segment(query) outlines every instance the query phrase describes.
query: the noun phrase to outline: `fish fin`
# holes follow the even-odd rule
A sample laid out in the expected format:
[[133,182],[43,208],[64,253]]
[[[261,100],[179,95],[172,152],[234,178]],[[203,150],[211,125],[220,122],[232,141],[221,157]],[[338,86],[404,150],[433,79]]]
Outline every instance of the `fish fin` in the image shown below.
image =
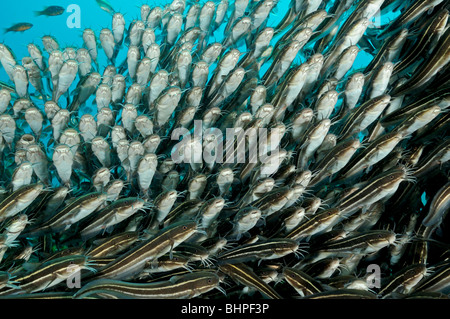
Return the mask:
[[170,277],[169,281],[174,284],[178,281],[179,277],[180,276],[173,276],[171,277]]
[[258,242],[264,242],[268,241],[268,238],[266,236],[258,235]]
[[150,263],[150,267],[151,269],[155,269],[158,268],[158,261],[157,259],[153,259]]
[[368,206],[367,205],[363,207],[362,210],[362,214],[366,214],[367,210],[368,210]]
[[14,289],[18,289],[18,290],[22,289],[20,286],[9,283],[8,284],[7,282],[6,287]]
[[169,253],[169,257],[171,261],[173,258],[173,250],[174,248],[172,243],[171,245]]
[[47,285],[41,290],[44,291],[52,285],[52,283],[53,283],[58,279],[65,279],[61,276],[63,275],[57,274],[55,274],[55,277],[57,277],[47,283]]
[[56,142],[55,141],[55,140],[52,136],[52,139],[51,137],[47,143],[47,147],[48,147]]

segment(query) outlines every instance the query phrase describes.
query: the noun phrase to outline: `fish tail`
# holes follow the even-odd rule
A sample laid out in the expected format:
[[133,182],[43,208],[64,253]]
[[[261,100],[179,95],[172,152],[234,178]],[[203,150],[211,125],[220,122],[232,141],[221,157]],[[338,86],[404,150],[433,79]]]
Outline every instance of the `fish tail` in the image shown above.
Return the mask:
[[37,17],[43,15],[43,12],[41,11],[34,11],[34,16]]

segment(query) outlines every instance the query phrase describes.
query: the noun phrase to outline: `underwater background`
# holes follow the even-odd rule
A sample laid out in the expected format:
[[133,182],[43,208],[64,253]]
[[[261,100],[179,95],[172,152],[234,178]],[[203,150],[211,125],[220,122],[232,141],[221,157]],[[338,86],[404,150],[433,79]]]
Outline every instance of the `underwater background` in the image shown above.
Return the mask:
[[[21,1],[12,1],[0,11],[0,27],[1,31],[17,23],[23,22],[32,23],[34,27],[23,32],[12,32],[6,33],[0,32],[0,42],[9,46],[15,54],[18,60],[28,55],[27,44],[34,43],[43,49],[41,38],[45,35],[50,35],[56,38],[61,48],[72,46],[78,48],[83,46],[82,33],[85,28],[92,28],[97,36],[102,28],[111,28],[112,15],[101,9],[94,0],[64,1],[41,1],[23,0]],[[140,19],[140,5],[147,4],[152,7],[157,6],[163,7],[172,1],[155,1],[111,0],[110,3],[116,12],[120,12],[124,15],[127,25],[134,19]],[[268,25],[277,25],[283,18],[289,7],[290,0],[282,0],[277,3],[276,7],[270,15]],[[363,69],[369,64],[374,56],[361,50],[358,55],[349,74],[354,70]],[[36,16],[35,12],[56,4],[66,9],[64,13],[58,16]],[[72,28],[68,26],[68,20],[72,20],[73,11],[71,11],[71,5],[79,5],[81,28]],[[208,42],[221,42],[223,38],[225,23],[214,32],[214,36],[210,38]],[[384,24],[398,16],[400,12],[389,12],[380,17],[377,23]],[[104,52],[100,49],[98,58],[101,71],[108,64]],[[3,69],[0,73],[0,80],[6,82],[10,81]],[[126,51],[122,49],[117,61],[122,62],[126,56]],[[274,44],[285,32],[285,31],[274,37],[272,41]],[[261,75],[267,70],[269,65],[267,62],[261,69]],[[299,64],[300,54],[293,63]],[[329,1],[328,8],[332,5],[334,1]],[[215,0],[216,5],[221,1]],[[200,1],[201,5],[207,1]],[[188,3],[185,13],[189,7]]]
[[[42,36],[51,35],[59,44],[61,51],[68,47],[76,49],[84,47],[82,36],[83,32],[88,27],[96,33],[98,48],[98,62],[101,74],[109,63],[100,43],[99,34],[102,28],[112,28],[112,13],[103,10],[95,0],[63,1],[57,2],[24,0],[22,1],[11,1],[0,13],[0,43],[6,44],[15,55],[16,60],[20,64],[23,57],[30,56],[26,46],[32,42],[41,49],[45,58],[48,59],[48,54],[42,44]],[[143,4],[147,4],[152,8],[158,6],[162,8],[169,5],[172,1],[141,1],[110,0],[105,2],[111,5],[115,12],[119,12],[124,15],[127,31],[131,21],[141,19],[140,9]],[[280,0],[269,15],[267,25],[276,26],[281,22],[289,8],[291,2],[287,0]],[[360,50],[347,75],[357,72],[362,72],[375,56],[364,51],[364,47],[359,44]],[[372,19],[372,23],[369,28],[380,28],[399,16],[400,11],[389,11],[378,14]],[[313,47],[314,43],[309,43],[297,55],[292,65],[299,65],[305,62],[314,52]],[[225,39],[224,32],[230,13],[228,13],[223,24],[218,28],[208,40],[208,44],[215,42],[221,42]],[[95,95],[92,95],[78,113],[79,117],[88,113],[96,116],[96,107],[91,105],[95,99]],[[28,89],[31,94],[30,97],[40,110],[44,112],[44,102],[31,84]],[[66,9],[63,13],[55,16],[39,15],[39,12],[51,6],[57,6]],[[33,25],[29,30],[14,32],[6,32],[7,28],[19,23],[29,23]],[[127,51],[127,45],[123,43],[116,59],[116,67],[126,61]],[[4,69],[0,65],[0,81],[13,85]],[[265,63],[261,66],[259,74],[261,78],[270,67],[270,63]],[[273,36],[271,43],[275,43],[286,33],[286,29]],[[205,4],[206,0],[187,2],[185,14],[193,3]],[[244,40],[237,48],[244,54],[248,52]],[[79,81],[74,81],[68,91],[73,92]],[[52,181],[52,186],[59,187],[59,182],[55,176]],[[335,2],[330,0],[324,10],[329,10]],[[48,143],[48,139],[45,135],[40,138],[43,143]],[[48,156],[52,156],[52,148],[47,148],[46,152]],[[60,106],[68,108],[65,101],[60,101]],[[336,104],[337,109],[342,103],[342,98]],[[217,65],[217,61],[209,69],[213,70]],[[348,11],[343,14],[348,17],[352,11]],[[155,31],[157,36],[161,34],[161,29]],[[212,78],[213,72],[209,72],[208,80]],[[44,87],[49,91],[46,82],[44,80]],[[343,80],[338,86],[343,89]],[[27,133],[31,132],[28,127],[24,129]],[[425,196],[422,196],[424,205],[426,203]],[[221,0],[215,0],[216,7]],[[230,1],[229,9],[234,4]],[[74,22],[80,25],[73,26]]]
[[[53,192],[59,187],[67,186],[70,188],[69,197],[72,197],[72,200],[63,200],[60,205],[69,206],[76,200],[92,191],[94,186],[103,195],[107,185],[110,185],[108,176],[108,181],[97,184],[94,183],[94,174],[97,174],[98,170],[93,169],[105,169],[115,173],[111,174],[111,183],[113,178],[124,179],[124,192],[114,200],[105,200],[100,209],[94,208],[94,213],[90,217],[82,220],[81,222],[78,220],[72,224],[68,225],[67,231],[61,234],[55,230],[55,234],[49,234],[44,236],[39,232],[39,223],[37,223],[37,231],[34,233],[36,225],[27,226],[27,229],[23,232],[20,245],[25,246],[25,244],[32,244],[33,246],[44,245],[43,254],[41,255],[40,252],[31,258],[40,262],[46,260],[44,257],[52,258],[53,254],[64,252],[66,249],[77,249],[81,247],[83,249],[83,255],[86,254],[93,247],[112,234],[119,235],[122,231],[128,230],[128,227],[141,232],[142,229],[138,227],[144,227],[146,230],[152,231],[145,234],[145,236],[154,235],[157,230],[163,232],[167,225],[175,224],[171,218],[169,222],[163,224],[159,219],[155,225],[153,219],[156,216],[156,212],[159,208],[155,208],[159,203],[160,195],[169,191],[175,191],[175,199],[171,205],[168,205],[170,208],[167,212],[171,213],[189,201],[199,200],[192,210],[199,209],[201,202],[203,210],[200,210],[201,213],[195,215],[195,222],[200,220],[200,214],[206,210],[207,204],[203,204],[203,200],[209,203],[212,199],[223,195],[224,198],[219,213],[224,206],[229,206],[225,208],[226,214],[216,215],[215,218],[226,225],[216,233],[212,226],[210,229],[207,227],[208,232],[212,229],[212,235],[209,232],[208,235],[212,241],[225,238],[229,236],[230,246],[225,247],[232,250],[232,249],[247,245],[246,236],[249,234],[258,239],[259,234],[263,240],[270,239],[273,231],[275,234],[283,234],[289,240],[303,241],[297,238],[290,238],[291,233],[281,228],[279,232],[275,232],[272,228],[282,227],[279,224],[281,222],[281,210],[276,211],[272,218],[269,218],[269,213],[261,218],[254,228],[243,237],[239,234],[235,239],[234,232],[230,235],[229,232],[233,232],[225,227],[235,227],[239,223],[231,219],[238,215],[241,209],[244,210],[244,206],[252,204],[256,206],[259,205],[257,208],[263,210],[264,201],[269,202],[268,197],[264,197],[264,200],[258,200],[250,201],[248,198],[244,198],[244,195],[251,191],[258,180],[259,175],[258,167],[254,167],[246,172],[251,171],[251,182],[244,180],[237,183],[236,180],[238,180],[237,170],[228,169],[232,175],[235,174],[229,184],[223,183],[229,186],[224,188],[225,191],[216,186],[220,183],[217,181],[222,167],[221,165],[216,165],[215,169],[206,168],[202,171],[195,172],[201,174],[207,174],[208,184],[206,194],[193,199],[187,196],[184,199],[183,196],[189,193],[187,182],[189,179],[193,179],[192,171],[188,165],[172,168],[174,170],[162,173],[152,181],[150,177],[150,183],[152,183],[152,189],[148,195],[148,189],[144,190],[136,187],[138,181],[137,175],[127,175],[125,179],[125,165],[121,157],[117,157],[117,149],[111,148],[115,163],[108,162],[106,165],[100,160],[95,159],[91,147],[93,146],[88,142],[83,142],[80,149],[84,150],[83,156],[87,159],[87,167],[90,168],[84,172],[79,172],[74,169],[74,173],[71,181],[69,176],[69,183],[66,185],[62,182],[62,177],[58,176],[59,172],[57,167],[49,161],[48,172],[51,172],[51,182],[47,186]],[[101,8],[99,4],[102,0],[80,0],[80,1],[30,1],[30,0],[12,1],[4,6],[4,9],[0,11],[0,42],[9,47],[14,54],[18,65],[22,65],[22,58],[29,56],[27,45],[34,42],[41,49],[45,58],[47,61],[49,53],[43,50],[42,39],[43,36],[47,35],[54,37],[59,45],[62,52],[65,48],[72,47],[76,49],[84,47],[82,36],[84,29],[89,28],[93,30],[97,38],[98,43],[98,69],[94,68],[92,70],[102,74],[106,67],[112,63],[108,62],[105,52],[100,44],[99,35],[101,30],[104,28],[112,28],[112,14]],[[417,180],[411,177],[412,171],[409,168],[402,168],[401,172],[405,175],[402,178],[404,182],[412,183],[413,186],[406,186],[407,184],[403,183],[397,193],[389,194],[394,196],[386,199],[387,202],[385,212],[383,213],[383,218],[381,218],[381,222],[375,225],[367,226],[367,222],[365,226],[367,231],[391,231],[396,233],[397,239],[395,242],[400,247],[400,244],[406,247],[408,245],[412,246],[413,234],[425,227],[421,226],[421,219],[420,218],[415,230],[414,229],[409,233],[406,232],[406,225],[413,225],[411,228],[416,225],[414,223],[417,222],[417,216],[421,217],[430,210],[430,203],[437,192],[438,185],[440,187],[444,185],[446,178],[448,179],[448,163],[438,167],[433,166],[434,172],[436,172],[436,184],[433,175],[422,174],[417,184]],[[344,191],[335,185],[341,186],[339,183],[332,184],[333,181],[331,175],[317,183],[322,188],[312,185],[302,186],[301,187],[294,183],[290,179],[284,177],[283,173],[286,172],[286,176],[299,176],[302,171],[301,169],[311,169],[313,179],[318,171],[314,171],[320,160],[312,159],[309,167],[306,164],[297,164],[296,168],[295,165],[284,165],[283,168],[289,168],[289,166],[294,166],[295,173],[280,170],[281,177],[272,185],[272,189],[276,185],[273,192],[271,188],[267,193],[272,194],[284,189],[289,191],[285,191],[295,198],[295,196],[303,196],[292,191],[294,184],[305,195],[302,199],[289,200],[289,206],[294,204],[300,208],[300,202],[306,207],[308,201],[314,197],[324,201],[319,205],[321,210],[324,209],[338,207],[339,209],[341,202],[337,201]],[[337,85],[335,88],[339,94],[344,93],[345,89],[344,86],[349,77],[356,72],[367,73],[362,75],[368,76],[370,72],[366,72],[366,68],[374,58],[374,56],[379,52],[380,47],[385,43],[386,37],[381,40],[377,39],[377,30],[379,27],[380,35],[391,20],[396,19],[401,13],[400,11],[387,11],[381,16],[377,14],[371,19],[371,23],[365,34],[364,40],[367,42],[358,42],[357,44],[360,50],[357,55],[356,60],[353,62],[350,70],[342,76],[339,81],[336,81]],[[135,219],[138,226],[132,224],[131,218],[114,228],[114,224],[108,227],[105,226],[94,238],[85,239],[82,235],[80,238],[80,232],[82,226],[86,226],[87,229],[91,222],[93,224],[98,221],[96,218],[104,212],[108,212],[109,207],[113,205],[117,199],[126,200],[127,198],[139,198],[137,201],[144,207],[140,210],[140,213],[133,217],[140,217]],[[383,172],[383,165],[390,168],[391,162],[397,165],[397,162],[403,162],[397,159],[412,153],[413,147],[418,145],[425,151],[421,160],[430,154],[432,154],[434,145],[444,145],[440,135],[435,136],[432,131],[422,131],[418,133],[430,134],[426,136],[423,143],[420,139],[418,141],[411,139],[413,142],[408,141],[409,136],[399,147],[392,151],[392,158],[388,158],[386,161],[365,170],[363,176],[368,178],[363,182],[375,180],[376,173]],[[107,2],[103,0],[103,3],[109,3],[115,12],[123,13],[125,19],[125,35],[132,21],[141,19],[140,9],[143,4],[148,4],[152,8],[159,6],[162,8],[173,2],[172,1],[139,1],[110,0]],[[450,249],[448,249],[449,224],[444,222],[429,241],[437,240],[436,246],[432,246],[430,255],[433,265],[442,266],[438,263],[445,261],[444,266],[449,269],[449,257],[444,254],[448,254]],[[392,262],[386,253],[386,249],[379,255],[374,254],[358,265],[358,275],[364,274],[365,266],[373,261],[382,265],[385,276],[394,274],[398,270],[404,269],[398,261]],[[46,124],[43,127],[42,135],[37,134],[39,143],[49,159],[53,157],[55,147],[58,146],[58,143],[63,144],[58,138],[54,138],[55,131],[59,129],[51,128],[52,125],[51,121],[45,121]],[[15,165],[12,150],[17,146],[13,145],[11,149],[5,148],[4,156],[1,159],[3,168],[0,166],[0,172],[6,167],[8,174],[1,174],[0,185],[4,191],[2,194],[7,194],[11,190],[9,189],[9,180],[18,165],[17,160]],[[91,114],[94,117],[99,113],[95,104],[95,94],[90,94],[88,99],[77,110],[70,113],[71,123],[68,126],[76,131],[79,128],[74,125],[84,114]],[[168,149],[171,145],[169,142],[166,144],[165,141],[171,138],[165,127],[162,128],[155,125],[155,135],[160,135],[162,143],[160,145],[167,148],[165,152],[149,151],[146,150],[146,155],[151,154],[156,157],[157,154],[159,162],[156,161],[159,166],[158,171],[162,165],[164,159],[169,159]],[[291,4],[290,1],[281,0],[277,2],[276,7],[271,11],[266,26],[274,27],[278,25],[285,16]],[[327,50],[321,52],[314,52],[315,41],[311,41],[305,45],[296,56],[290,68],[293,69],[302,64],[306,64],[308,60],[314,53],[324,53],[325,58],[329,57]],[[227,265],[226,253],[221,255],[222,261],[217,263],[213,254],[211,260],[209,256],[200,262],[199,260],[193,260],[193,269],[196,268],[203,271],[205,268],[227,268],[222,265]],[[51,195],[44,194],[35,201],[36,206],[27,207],[20,212],[26,212],[32,216],[44,208],[48,208],[49,196]],[[33,135],[34,133],[27,123],[21,118],[22,114],[14,118],[17,124],[18,130],[15,133],[16,141],[20,135]],[[264,259],[263,265],[276,266],[283,265],[291,265],[298,260],[302,246],[297,245],[290,257],[291,259],[281,259],[279,264],[271,264],[271,262]],[[210,44],[214,42],[223,42],[225,38],[225,28],[227,24],[227,19],[212,33],[206,44]],[[44,114],[44,101],[39,94],[31,84],[27,89],[30,95],[29,97],[40,111]],[[356,148],[361,148],[358,151],[360,155],[370,142],[365,139],[368,137],[368,130],[362,130],[353,134],[358,136],[354,139],[359,141]],[[115,108],[114,121],[116,122],[109,127],[111,129],[112,125],[125,126],[123,114],[124,104],[120,102],[112,108]],[[128,46],[125,42],[121,45],[120,52],[115,60],[115,65],[118,70],[121,65],[125,66],[127,56]],[[137,143],[142,146],[148,136],[136,131],[127,131],[129,143]],[[45,9],[47,6],[61,6],[65,11],[55,16],[38,15],[37,12]],[[274,97],[278,92],[283,92],[288,86],[284,86],[284,81],[287,82],[286,79],[291,79],[283,76],[283,81],[275,82],[269,95],[274,101],[278,102]],[[243,112],[239,107],[229,102],[232,100],[226,100],[224,105],[218,104],[222,108],[227,102],[229,104],[223,113],[219,114],[220,121],[223,121],[231,112],[230,109],[236,108],[236,115]],[[266,72],[274,63],[278,57],[275,55],[270,57],[259,70],[259,79],[263,79]],[[290,147],[296,146],[291,150],[295,157],[303,151],[299,142],[303,140],[299,138],[298,140],[294,139],[286,140],[286,144]],[[299,111],[305,108],[314,109],[318,103],[313,99],[305,99],[296,104],[295,108],[298,108]],[[70,94],[70,99],[75,100],[78,93],[76,89],[84,79],[80,79],[80,76],[76,76],[76,80],[72,82],[70,89],[67,92]],[[410,105],[408,103],[413,103],[416,98],[418,100],[422,98],[422,92],[418,89],[417,92],[409,92],[406,94],[408,97],[402,107]],[[24,31],[7,32],[8,28],[18,23],[32,24],[32,27]],[[169,173],[175,171],[178,175],[175,176],[178,178],[174,188],[166,188],[166,184],[163,185],[163,182],[169,180]],[[14,84],[8,76],[3,67],[0,66],[0,82],[13,86]],[[151,114],[151,120],[156,120],[155,114],[147,111],[146,105],[144,106],[143,101],[135,104],[136,111],[138,108],[146,108],[143,111],[139,109],[139,115]],[[209,67],[208,79],[211,80],[214,75],[213,71],[221,68],[219,66],[220,59],[218,58]],[[243,54],[251,52],[248,44],[241,40],[236,48]],[[292,290],[284,281],[279,289],[283,296],[290,296]],[[58,103],[61,109],[70,110],[69,98],[62,98]],[[183,109],[185,101],[183,99],[178,109],[175,110],[171,114],[173,118],[170,122],[172,125],[177,115],[179,115]],[[128,76],[128,70],[124,66],[119,73],[123,73],[127,80],[127,88],[135,81]],[[357,186],[353,188],[357,189],[359,187],[364,190],[367,184],[354,184],[353,181],[347,181],[341,185],[344,185],[347,187]],[[260,262],[250,258],[248,261],[242,262],[254,267],[255,271],[260,269]],[[288,30],[285,29],[276,34],[270,42],[273,46]],[[191,6],[195,3],[202,5],[206,2],[206,0],[196,2],[188,0],[184,11],[184,17]],[[415,41],[415,30],[413,28],[408,41],[409,48],[414,47]],[[343,13],[343,22],[351,15],[357,1],[356,0],[349,10]],[[326,6],[323,6],[323,9],[329,12],[333,5],[340,0],[326,1]],[[8,258],[8,263],[15,256],[16,252],[9,248],[8,254],[5,254],[5,261]],[[344,98],[339,98],[334,110],[343,110]],[[43,80],[44,91],[51,94],[50,81]],[[292,122],[290,122],[293,117],[285,121],[286,132],[291,134]],[[207,99],[208,96],[203,99],[202,104],[198,109],[204,108],[213,104]],[[161,28],[155,30],[157,42],[164,38],[161,34]],[[423,265],[414,259],[413,265],[420,265],[420,276],[424,277]],[[249,202],[243,206],[232,206],[242,199],[248,200]],[[335,133],[336,140],[344,136],[340,130],[329,131]],[[110,261],[99,260],[98,269],[109,264]],[[411,80],[418,71],[412,71],[404,77]],[[336,149],[334,145],[329,149],[322,150],[322,156]],[[331,126],[339,122],[329,114]],[[52,217],[42,221],[45,231],[49,231],[45,227],[50,227],[46,224]],[[183,87],[183,90],[178,90],[184,94],[191,89],[190,87]],[[448,131],[445,130],[439,132],[443,132],[442,137],[448,139]],[[266,193],[255,193],[254,198],[265,196]],[[448,113],[447,106],[443,107],[442,113],[439,114]],[[231,0],[227,15],[229,16],[233,2]],[[387,135],[392,125],[388,129],[379,134]],[[353,214],[356,212],[353,207],[347,208]],[[7,199],[6,197],[1,198],[0,204],[3,204],[4,199],[6,203]],[[410,256],[405,254],[405,259],[408,264]],[[277,268],[278,274],[281,274],[283,267]],[[173,70],[172,65],[167,65],[167,70]],[[365,208],[363,210],[361,220],[365,218],[363,215],[366,213]],[[415,2],[409,1],[407,6],[412,6]],[[90,264],[87,264],[86,269],[91,271]],[[446,97],[449,94],[442,91],[442,95]],[[289,207],[281,205],[286,212]],[[141,196],[144,196],[146,203],[144,205]],[[349,223],[346,224],[351,230],[353,226]],[[109,139],[109,135],[105,133],[105,140]],[[220,0],[213,1],[217,5],[221,2]],[[235,91],[240,94],[239,89],[244,86],[242,85]],[[74,22],[79,22],[79,26],[74,26]],[[333,187],[336,187],[336,195],[334,195]],[[406,207],[403,213],[403,207],[410,205],[412,208]],[[433,123],[428,124],[427,128],[432,127]],[[6,266],[0,267],[0,270],[5,270]],[[390,94],[391,88],[384,93]],[[363,99],[370,100],[365,94]],[[65,294],[69,294],[63,289],[60,290]],[[403,242],[400,242],[400,238],[406,238]],[[60,210],[51,211],[59,214]],[[30,292],[40,291],[39,289],[32,290]],[[197,62],[198,56],[192,60]],[[230,262],[230,265],[234,265],[234,260]],[[9,108],[8,112],[16,111]],[[259,1],[249,1],[254,4]],[[139,163],[145,161],[139,158]],[[200,112],[196,114],[196,119],[199,116]],[[403,10],[404,6],[397,6]],[[430,94],[431,97],[432,93],[429,93],[432,89],[425,94]],[[325,71],[328,72],[333,68],[330,66],[330,69]],[[272,214],[271,208],[267,210]],[[306,218],[301,222],[306,223]],[[359,215],[355,219],[358,222]],[[266,216],[269,223],[266,224]],[[428,243],[422,244],[427,247]],[[168,182],[169,187],[173,185]],[[344,259],[340,254],[338,257]],[[305,139],[305,146],[308,141]],[[3,291],[0,289],[0,296]],[[316,92],[312,93],[316,97]],[[448,148],[448,143],[444,146]],[[362,226],[366,221],[362,221]],[[339,269],[339,274],[341,274],[341,269]],[[365,82],[371,85],[371,82]],[[358,104],[358,107],[364,103]],[[173,125],[172,130],[177,123]],[[351,192],[348,196],[351,198]],[[27,214],[21,214],[22,217]],[[348,232],[353,234],[352,230]],[[198,243],[204,243],[199,240]],[[416,250],[411,249],[414,253]],[[430,58],[427,56],[425,60]],[[234,92],[232,94],[239,95]],[[250,109],[248,103],[247,108]],[[153,105],[148,107],[151,109]],[[419,162],[423,166],[426,165]],[[311,215],[314,216],[315,211]],[[0,265],[2,260],[0,257]],[[365,46],[370,45],[370,48]],[[402,57],[405,56],[402,52]],[[35,210],[34,207],[39,207]],[[73,225],[71,230],[68,230]],[[308,237],[308,242],[311,237]],[[146,84],[151,83],[147,81]],[[270,99],[266,101],[269,103]],[[99,133],[98,136],[103,135]],[[153,215],[148,212],[154,213]],[[180,36],[183,31],[180,32]],[[226,122],[228,125],[230,122]],[[301,138],[305,138],[303,135]],[[278,187],[284,185],[284,187]],[[335,229],[337,232],[339,229]],[[3,228],[0,228],[1,232]],[[433,228],[433,232],[436,230]],[[138,240],[142,240],[144,237]],[[145,241],[148,237],[145,237]],[[188,266],[186,269],[190,269]],[[342,270],[345,270],[343,266]],[[443,105],[446,103],[442,102]],[[378,219],[374,218],[375,221]],[[126,225],[124,224],[130,222]]]
[[[51,35],[55,37],[62,48],[69,46],[81,47],[83,43],[82,37],[82,33],[85,28],[92,28],[98,34],[102,28],[111,27],[111,14],[101,9],[97,4],[95,0],[89,0],[73,1],[68,0],[50,1],[46,0],[42,1],[22,0],[24,1],[11,1],[0,11],[1,27],[1,37],[0,42],[7,44],[13,51],[18,59],[29,55],[26,47],[28,43],[36,43],[42,50],[42,43],[41,38],[45,35]],[[131,22],[131,20],[140,16],[140,6],[145,2],[141,1],[134,1],[112,0],[111,4],[115,10],[124,14],[127,23]],[[72,11],[67,11],[71,5],[79,5],[81,28],[70,28],[67,24],[67,20],[71,18]],[[63,14],[56,16],[36,16],[35,12],[43,10],[47,7],[56,5],[67,9]],[[24,32],[17,32],[3,33],[3,30],[14,24],[22,22],[26,22],[34,24],[32,28]],[[105,56],[102,52],[99,57],[101,66],[105,66],[106,62]],[[169,1],[155,1],[154,5],[166,5]],[[1,73],[1,79],[6,81],[7,77],[3,70]]]

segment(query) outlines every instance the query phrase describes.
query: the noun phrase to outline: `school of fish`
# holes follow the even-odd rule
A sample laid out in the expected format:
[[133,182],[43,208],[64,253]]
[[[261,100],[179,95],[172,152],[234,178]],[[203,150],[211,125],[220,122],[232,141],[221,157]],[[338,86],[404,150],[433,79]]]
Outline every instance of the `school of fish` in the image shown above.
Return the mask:
[[[139,18],[128,22],[105,1],[96,2],[113,17],[110,26],[101,30],[83,29],[81,47],[61,47],[55,37],[44,35],[41,43],[28,44],[29,56],[18,58],[5,43],[0,44],[0,62],[10,81],[0,84],[0,299],[112,298],[315,299],[450,298],[450,229],[446,217],[450,207],[450,111],[450,53],[449,2],[441,0],[367,0],[353,1],[291,0],[287,12],[278,12],[276,0],[226,0],[188,3],[184,0],[175,0],[164,6],[141,5]],[[353,67],[358,53],[374,56],[368,65],[360,70]],[[266,131],[266,139],[258,138],[257,150],[249,133]],[[64,11],[49,7],[35,15],[58,15]],[[397,16],[383,25],[377,20],[396,11]],[[271,15],[284,16],[277,25],[269,25]],[[106,56],[108,66],[98,62]],[[193,133],[200,129],[201,139]]]

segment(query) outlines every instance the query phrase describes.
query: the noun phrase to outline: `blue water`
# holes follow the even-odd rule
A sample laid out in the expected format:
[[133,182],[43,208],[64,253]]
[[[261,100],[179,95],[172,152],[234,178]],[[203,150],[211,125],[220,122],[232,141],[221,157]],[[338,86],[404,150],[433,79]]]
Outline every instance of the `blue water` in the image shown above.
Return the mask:
[[[98,38],[100,30],[106,27],[111,28],[111,15],[99,7],[95,0],[77,0],[41,1],[22,0],[18,1],[10,1],[0,12],[0,31],[20,22],[26,22],[34,24],[32,28],[24,32],[12,32],[5,34],[1,31],[0,41],[8,45],[13,51],[19,63],[22,58],[29,55],[26,45],[33,42],[43,49],[41,38],[45,35],[52,35],[57,39],[61,48],[72,46],[78,47],[82,46],[82,31],[86,28],[94,29]],[[164,6],[172,1],[136,1],[110,0],[110,3],[115,10],[124,14],[128,26],[132,20],[140,18],[140,6],[145,3],[151,6]],[[80,28],[69,28],[68,23],[72,18],[73,12],[66,11],[62,15],[49,17],[45,16],[35,16],[34,12],[42,10],[47,6],[56,5],[69,9],[71,5],[77,5],[80,10]],[[274,26],[282,19],[289,5],[289,1],[282,0],[278,2],[269,19],[268,26]],[[354,64],[354,70],[361,69],[369,63],[372,56],[362,50]],[[99,49],[99,63],[102,69],[106,64],[106,59],[103,52]],[[224,33],[217,29],[211,41],[221,41]],[[0,81],[10,82],[5,72],[2,68],[0,74]],[[263,67],[262,72],[268,67],[267,63]],[[303,62],[299,56],[297,63]],[[118,63],[122,61],[119,55]],[[278,39],[274,38],[273,43]],[[199,3],[207,2],[204,0]],[[333,3],[330,1],[329,6]],[[220,1],[213,1],[219,3]]]
[[[80,0],[40,1],[23,0],[19,1],[12,1],[0,11],[0,42],[4,43],[10,47],[14,53],[18,64],[21,64],[22,57],[29,56],[27,45],[33,43],[40,47],[47,60],[49,54],[44,51],[41,38],[45,35],[50,35],[57,39],[61,50],[69,46],[77,48],[83,46],[82,34],[84,29],[91,28],[96,34],[99,45],[98,63],[100,67],[99,71],[102,75],[104,68],[108,65],[105,53],[101,48],[98,37],[102,28],[112,28],[112,15],[100,8],[95,0]],[[163,7],[172,2],[172,0],[135,1],[111,0],[109,2],[116,12],[121,12],[125,18],[127,28],[134,19],[140,19],[140,7],[145,3],[152,7],[158,6]],[[283,18],[288,9],[290,0],[280,0],[269,16],[267,26],[275,27]],[[348,74],[363,70],[370,62],[373,57],[362,49]],[[34,12],[43,10],[48,6],[56,5],[66,8],[65,12],[58,16],[36,16]],[[33,27],[23,32],[15,32],[5,33],[1,31],[21,22],[33,23]],[[223,41],[226,21],[219,27],[210,38],[209,43]],[[79,116],[85,113],[96,115],[96,107],[92,105],[94,95],[81,110]],[[75,6],[79,11],[80,28],[71,26],[75,12],[70,9]],[[306,54],[299,53],[294,61],[295,65],[305,62],[311,52],[306,50]],[[34,89],[30,84],[29,89],[32,99],[37,107],[43,110],[44,105],[43,101],[33,97]],[[395,17],[399,13],[390,13],[382,16],[377,22],[382,25]],[[126,57],[127,49],[124,45],[116,61],[116,68]],[[13,85],[2,66],[0,66],[0,80]],[[270,65],[270,60],[261,67],[260,73],[261,77]],[[244,41],[238,49],[243,53],[247,50]],[[273,38],[272,45],[276,43],[284,31]],[[60,99],[60,107],[66,107],[65,99]],[[77,79],[72,85],[70,92],[74,90],[79,80]],[[22,129],[27,133],[32,133],[26,124]],[[227,15],[231,16],[232,6],[231,0]],[[333,5],[333,1],[328,1],[326,11]],[[304,49],[311,49],[315,43],[309,43]],[[188,0],[185,13],[193,1]],[[210,77],[213,73],[214,64],[210,67]],[[47,150],[50,157],[52,152],[50,146]],[[201,0],[199,4],[203,4],[208,0]],[[221,0],[213,0],[217,5]],[[337,107],[343,102],[340,98]],[[120,113],[116,117],[120,120]],[[340,81],[342,86],[345,81]],[[350,14],[354,7],[346,15]],[[156,35],[161,32],[157,30]]]
[[[99,33],[102,28],[111,28],[112,16],[98,6],[95,0],[64,0],[52,1],[42,0],[38,1],[24,0],[18,1],[8,1],[8,5],[3,7],[0,13],[0,42],[7,44],[14,52],[18,62],[25,56],[29,56],[26,45],[33,42],[43,49],[41,38],[45,35],[52,35],[57,39],[61,48],[72,46],[80,47],[83,43],[82,38],[82,33],[85,28],[90,28],[94,30],[98,38]],[[124,14],[127,25],[134,19],[140,18],[140,6],[145,3],[151,6],[164,6],[172,1],[136,1],[110,0],[109,2],[115,10]],[[67,8],[65,12],[59,16],[35,16],[34,12],[44,10],[44,7],[55,5]],[[67,22],[72,20],[71,17],[72,12],[66,11],[72,4],[79,6],[81,27],[79,28],[70,28]],[[24,32],[12,32],[5,34],[3,33],[4,29],[21,22],[26,22],[34,24],[32,28]],[[100,66],[106,66],[106,59],[102,50],[100,50],[99,59]],[[0,80],[5,81],[9,80],[5,72],[1,67],[0,74]],[[47,57],[47,53],[43,54]]]

